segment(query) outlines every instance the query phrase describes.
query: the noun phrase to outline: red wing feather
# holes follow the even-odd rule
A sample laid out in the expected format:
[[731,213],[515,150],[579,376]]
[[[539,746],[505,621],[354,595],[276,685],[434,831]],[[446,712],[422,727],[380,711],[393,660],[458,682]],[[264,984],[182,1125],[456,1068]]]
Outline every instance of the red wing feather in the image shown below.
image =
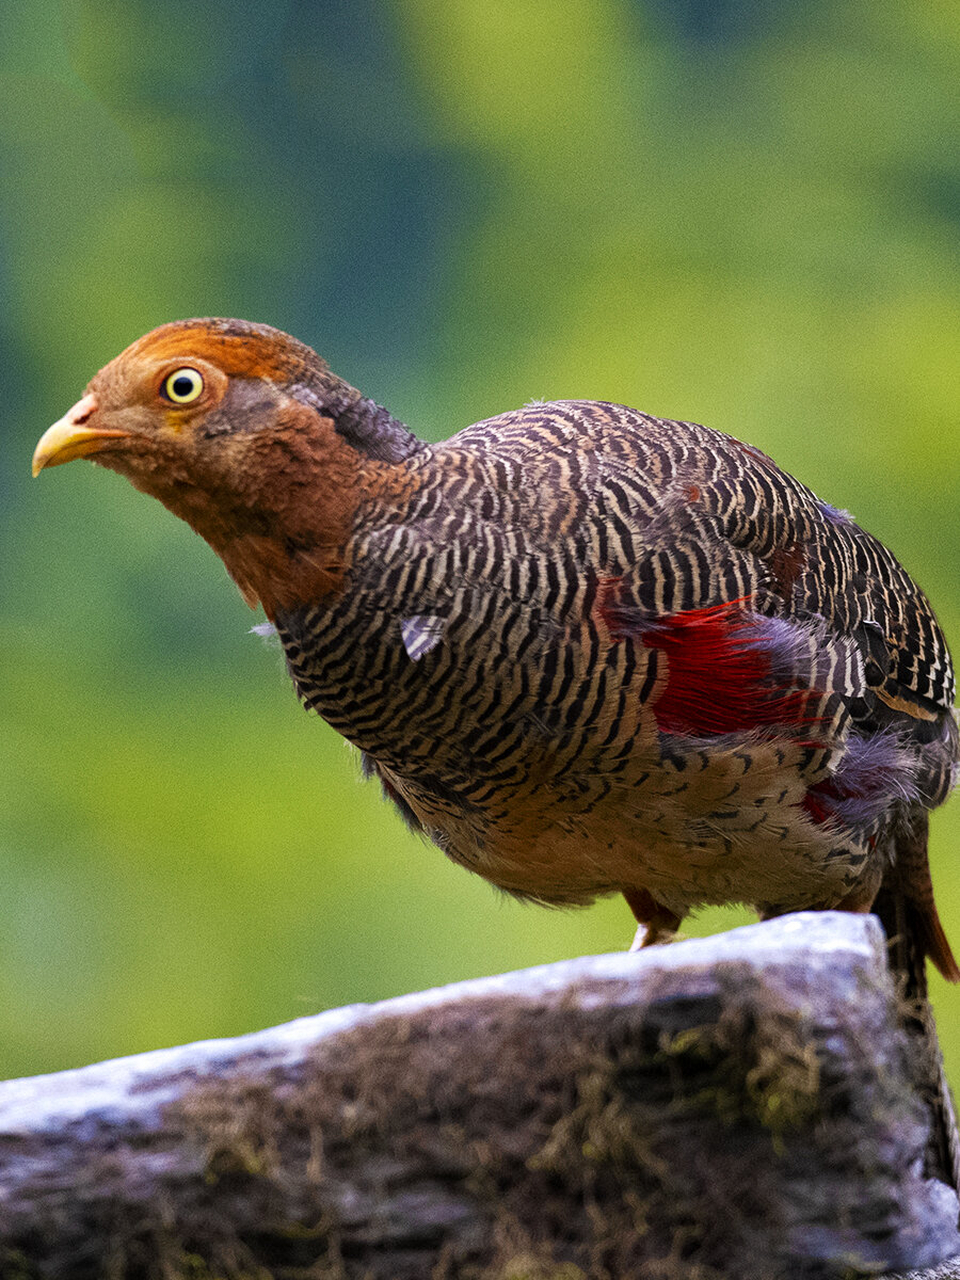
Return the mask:
[[664,732],[703,736],[740,732],[776,725],[794,727],[814,723],[818,717],[809,713],[821,695],[815,690],[785,687],[773,677],[768,628],[771,620],[744,609],[741,600],[670,615],[643,629],[642,640],[647,646],[661,651],[667,658],[668,672],[666,684],[652,707],[659,728]]

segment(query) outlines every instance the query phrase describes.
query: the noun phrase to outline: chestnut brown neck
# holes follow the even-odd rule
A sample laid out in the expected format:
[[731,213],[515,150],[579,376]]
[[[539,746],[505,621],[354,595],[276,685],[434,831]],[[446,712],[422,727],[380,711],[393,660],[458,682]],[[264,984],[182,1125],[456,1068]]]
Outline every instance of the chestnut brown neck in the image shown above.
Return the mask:
[[341,592],[351,557],[351,540],[358,521],[373,509],[403,508],[414,486],[406,463],[383,460],[360,451],[341,434],[334,420],[292,399],[268,430],[239,432],[197,442],[188,468],[165,468],[150,475],[131,476],[135,484],[154,495],[202,536],[220,557],[249,605],[261,604],[271,620],[277,610],[317,604]]

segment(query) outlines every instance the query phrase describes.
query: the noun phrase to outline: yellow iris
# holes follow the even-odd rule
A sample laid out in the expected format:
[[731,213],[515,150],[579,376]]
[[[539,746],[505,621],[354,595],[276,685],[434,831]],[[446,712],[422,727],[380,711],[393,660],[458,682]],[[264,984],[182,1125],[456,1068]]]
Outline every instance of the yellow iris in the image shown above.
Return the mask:
[[175,370],[164,379],[162,390],[164,397],[175,404],[182,405],[191,403],[197,400],[204,390],[204,381],[201,375],[196,369],[186,367]]

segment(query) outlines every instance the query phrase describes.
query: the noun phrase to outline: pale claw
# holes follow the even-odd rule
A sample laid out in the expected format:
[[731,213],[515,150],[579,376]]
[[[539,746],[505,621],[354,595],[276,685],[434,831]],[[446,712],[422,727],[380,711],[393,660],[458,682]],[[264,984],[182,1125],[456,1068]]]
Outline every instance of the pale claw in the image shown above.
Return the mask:
[[662,927],[658,928],[651,924],[640,923],[638,927],[628,953],[637,952],[649,946],[666,944],[676,939],[677,935],[675,930]]

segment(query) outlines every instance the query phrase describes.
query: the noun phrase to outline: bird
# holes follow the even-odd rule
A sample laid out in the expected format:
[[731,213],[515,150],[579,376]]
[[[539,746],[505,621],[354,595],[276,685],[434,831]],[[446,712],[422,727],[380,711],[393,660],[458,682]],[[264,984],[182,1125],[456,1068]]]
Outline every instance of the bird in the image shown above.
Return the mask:
[[928,812],[946,798],[957,775],[958,741],[951,656],[931,606],[891,552],[842,510],[822,501],[756,447],[709,428],[596,401],[537,402],[468,427],[440,444],[429,444],[333,373],[312,348],[266,324],[208,317],[167,323],[138,339],[97,373],[76,405],[41,437],[32,472],[84,457],[119,473],[189,524],[219,555],[248,605],[261,607],[280,640],[298,696],[360,750],[365,774],[375,776],[408,823],[456,861],[513,896],[562,907],[622,893],[648,946],[671,937],[689,911],[705,904],[747,902],[765,919],[804,908],[868,912],[880,898],[896,903],[914,948],[955,983],[960,973],[936,911],[927,854]]
[[190,525],[220,557],[248,605],[262,607],[302,702],[360,749],[362,765],[409,824],[457,862],[512,896],[555,906],[584,905],[603,895],[622,894],[636,919],[639,946],[671,939],[688,913],[705,904],[745,902],[766,919],[802,909],[876,912],[902,949],[901,967],[923,991],[925,956],[953,983],[960,974],[935,906],[928,856],[928,815],[951,791],[959,765],[954,676],[948,647],[928,600],[890,551],[843,510],[821,500],[756,447],[706,427],[598,401],[536,402],[467,427],[442,443],[428,443],[335,374],[309,346],[266,324],[206,317],[167,323],[138,339],[97,373],[73,408],[41,437],[33,458],[33,473],[81,457],[118,472]]

